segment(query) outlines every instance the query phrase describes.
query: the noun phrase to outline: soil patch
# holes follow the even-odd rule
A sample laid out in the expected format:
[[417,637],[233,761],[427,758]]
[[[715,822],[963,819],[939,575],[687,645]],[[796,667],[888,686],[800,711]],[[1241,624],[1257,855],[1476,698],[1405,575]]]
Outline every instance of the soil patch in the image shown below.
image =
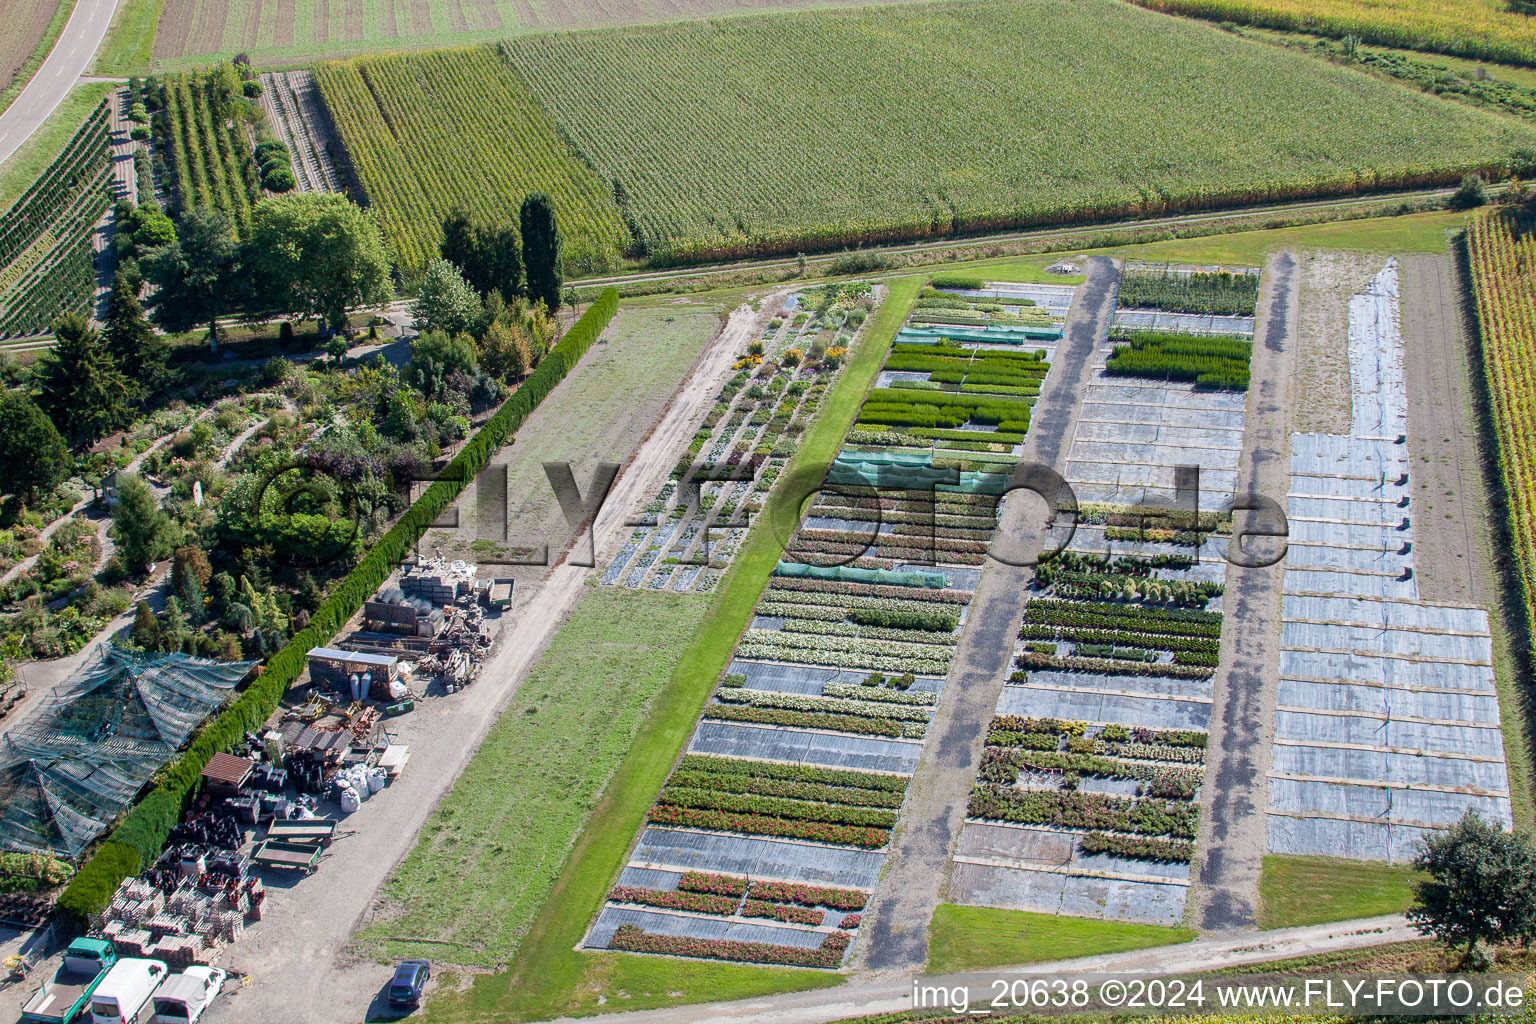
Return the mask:
[[1295,373],[1293,427],[1294,431],[1349,434],[1351,422],[1351,389],[1347,349],[1349,296],[1364,291],[1370,279],[1386,265],[1383,257],[1336,251],[1314,251],[1299,255],[1300,302],[1298,323],[1299,355]]

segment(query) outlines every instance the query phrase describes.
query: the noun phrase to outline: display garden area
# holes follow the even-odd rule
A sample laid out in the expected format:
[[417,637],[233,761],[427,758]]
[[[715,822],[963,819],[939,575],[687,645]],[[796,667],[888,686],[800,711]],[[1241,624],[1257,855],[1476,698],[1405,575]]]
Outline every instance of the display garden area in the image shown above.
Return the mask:
[[[660,263],[844,248],[899,240],[1450,182],[1469,170],[1503,168],[1512,150],[1536,144],[1536,134],[1512,121],[1459,107],[1326,62],[1107,0],[1031,2],[897,5],[512,38],[495,55],[479,49],[381,57],[318,67],[317,77],[370,201],[380,212],[409,275],[435,247],[445,207],[462,196],[487,215],[497,213],[509,188],[477,190],[468,183],[536,184],[550,192],[570,227],[573,265],[598,270],[623,256]],[[838,140],[784,154],[781,135]],[[1220,77],[1224,99],[1218,104],[1197,84],[1205,69]],[[1037,125],[1008,139],[976,125]],[[449,122],[472,141],[445,145]],[[1043,38],[1053,45],[1026,53],[1022,41]],[[1070,123],[1082,134],[1068,138],[1058,127]]]

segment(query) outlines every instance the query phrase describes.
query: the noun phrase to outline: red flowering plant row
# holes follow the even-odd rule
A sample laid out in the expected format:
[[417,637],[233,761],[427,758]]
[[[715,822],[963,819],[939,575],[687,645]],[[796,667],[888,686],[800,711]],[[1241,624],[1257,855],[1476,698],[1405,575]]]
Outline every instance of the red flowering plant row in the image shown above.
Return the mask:
[[788,923],[815,926],[820,926],[823,922],[823,913],[819,910],[808,908],[749,899],[744,902],[741,912],[741,916],[770,919]]
[[621,885],[614,888],[608,895],[608,899],[614,902],[638,904],[662,908],[725,916],[735,913],[738,901],[736,897],[677,891],[671,891]]
[[862,911],[868,902],[868,894],[855,890],[830,887],[824,887],[785,882],[757,882],[752,885],[749,894],[752,899],[798,904],[804,906],[822,906],[837,910],[850,911]]
[[697,872],[688,872],[683,875],[678,884],[678,889],[690,892],[739,897],[746,893],[748,885],[747,879],[720,874]]
[[609,949],[739,962],[826,968],[837,968],[852,938],[846,932],[829,932],[819,948],[792,947],[773,944],[652,934],[632,924],[623,924],[617,929],[609,944]]

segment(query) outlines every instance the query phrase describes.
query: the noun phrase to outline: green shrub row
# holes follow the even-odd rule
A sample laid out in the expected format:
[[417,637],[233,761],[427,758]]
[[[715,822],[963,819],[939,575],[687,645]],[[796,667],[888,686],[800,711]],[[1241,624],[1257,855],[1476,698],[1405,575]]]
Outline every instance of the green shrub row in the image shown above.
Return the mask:
[[886,828],[894,827],[897,815],[895,810],[889,809],[815,802],[753,794],[732,793],[668,784],[657,799],[659,804],[677,807],[717,810],[801,821],[814,821],[834,824]]
[[590,348],[617,311],[617,289],[606,289],[436,480],[344,578],[311,617],[310,624],[267,661],[254,682],[196,736],[187,749],[157,775],[155,787],[128,814],[60,896],[59,906],[78,923],[105,908],[121,880],[157,859],[170,834],[197,790],[202,770],[213,753],[230,749],[248,732],[262,728],[289,687],[307,668],[307,651],[328,642],[381,585],[429,527]]
[[1250,342],[1230,338],[1160,332],[1135,332],[1128,336],[1129,345],[1115,345],[1106,363],[1106,373],[1111,376],[1129,376],[1162,380],[1192,381],[1202,388],[1246,390],[1249,382]]
[[1181,839],[1195,839],[1200,806],[1192,801],[1151,799],[1137,800],[1103,794],[1045,790],[1025,791],[980,784],[971,793],[967,812],[970,817],[1019,823],[1158,836],[1165,835]]
[[683,757],[680,768],[686,770],[710,771],[719,774],[737,774],[801,782],[819,783],[832,786],[878,790],[904,794],[909,782],[908,777],[848,769],[826,768],[800,764],[754,761],[723,757],[690,754]]
[[1119,307],[1124,308],[1152,308],[1185,313],[1255,316],[1259,275],[1219,271],[1182,274],[1165,267],[1132,269],[1122,273],[1119,284]]
[[958,614],[940,610],[926,611],[900,611],[876,609],[852,609],[847,616],[849,620],[860,625],[921,630],[945,633],[951,633],[958,627]]

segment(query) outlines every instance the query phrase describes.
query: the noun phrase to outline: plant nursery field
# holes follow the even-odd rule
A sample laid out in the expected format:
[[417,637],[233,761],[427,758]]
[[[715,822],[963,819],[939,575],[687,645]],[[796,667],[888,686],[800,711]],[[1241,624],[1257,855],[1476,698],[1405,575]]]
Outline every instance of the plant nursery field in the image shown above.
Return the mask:
[[[1382,184],[1441,181],[1531,142],[1531,130],[1351,70],[1108,0],[946,3],[825,11],[511,39],[501,47],[538,102],[601,180],[609,182],[635,234],[635,252],[661,262],[831,248],[890,240],[1360,189]],[[460,159],[490,169],[512,158],[507,146],[464,148]],[[417,199],[369,188],[377,200],[413,208]]]
[[1373,0],[1365,4],[1352,0],[1132,0],[1147,8],[1200,18],[1339,37],[1353,35],[1363,42],[1486,59],[1514,64],[1536,64],[1536,22],[1505,0]]

